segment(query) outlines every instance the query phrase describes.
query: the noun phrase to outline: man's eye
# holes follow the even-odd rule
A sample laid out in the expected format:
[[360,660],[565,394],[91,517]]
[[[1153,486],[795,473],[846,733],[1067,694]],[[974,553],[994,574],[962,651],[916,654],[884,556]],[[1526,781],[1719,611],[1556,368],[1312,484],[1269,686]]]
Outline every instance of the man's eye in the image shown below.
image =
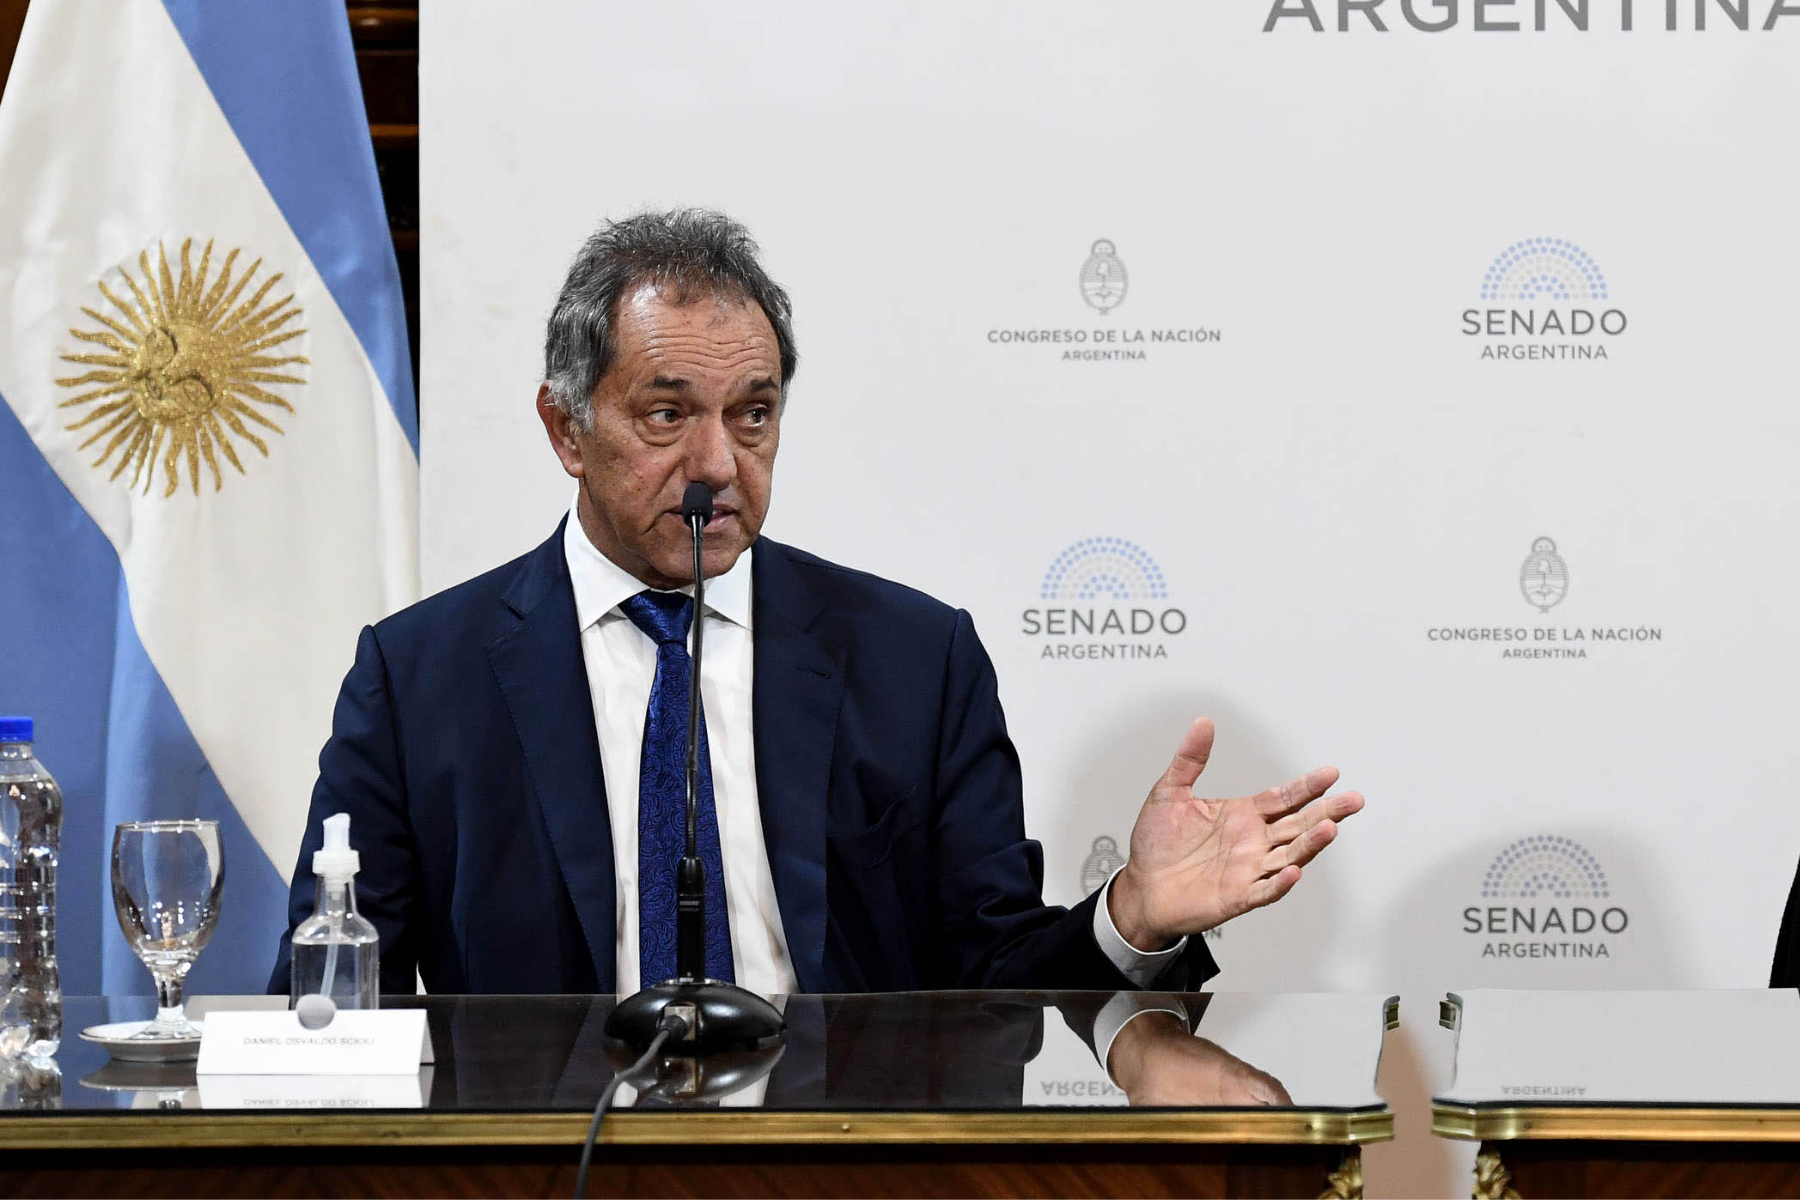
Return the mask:
[[767,407],[757,406],[746,410],[744,415],[747,423],[754,426],[765,424],[769,417],[770,411]]
[[648,416],[650,423],[664,425],[673,425],[679,418],[679,412],[671,408],[661,408],[652,411]]

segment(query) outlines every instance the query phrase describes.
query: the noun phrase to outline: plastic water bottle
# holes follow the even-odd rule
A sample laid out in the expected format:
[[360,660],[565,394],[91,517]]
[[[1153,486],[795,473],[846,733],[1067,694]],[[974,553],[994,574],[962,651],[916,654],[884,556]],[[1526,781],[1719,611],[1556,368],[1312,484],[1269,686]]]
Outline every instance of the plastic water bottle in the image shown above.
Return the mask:
[[373,1009],[379,1007],[379,936],[373,925],[357,913],[354,878],[360,866],[358,853],[349,846],[350,815],[341,813],[324,820],[324,847],[313,855],[313,869],[318,882],[314,914],[297,926],[292,937],[290,1004],[298,1008],[304,996],[321,995],[332,1001],[337,1009]]
[[55,892],[62,817],[61,789],[33,753],[34,727],[31,718],[0,717],[0,1056],[46,1059],[59,1049],[62,1029],[62,1008],[55,935]]

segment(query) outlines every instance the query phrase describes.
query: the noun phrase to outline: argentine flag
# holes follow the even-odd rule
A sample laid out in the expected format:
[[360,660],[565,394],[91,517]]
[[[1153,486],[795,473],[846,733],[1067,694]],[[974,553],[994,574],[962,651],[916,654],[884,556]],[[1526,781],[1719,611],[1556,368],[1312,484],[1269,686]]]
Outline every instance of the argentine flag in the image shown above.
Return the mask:
[[220,925],[189,982],[196,991],[262,991],[285,923],[285,895],[334,701],[361,627],[416,599],[417,429],[400,292],[343,4],[209,0],[58,0],[32,5],[0,110],[0,712],[36,717],[39,752],[66,795],[59,895],[59,954],[66,993],[145,993],[152,987],[113,919],[108,869],[112,827],[123,820],[201,816],[221,821],[228,874]]

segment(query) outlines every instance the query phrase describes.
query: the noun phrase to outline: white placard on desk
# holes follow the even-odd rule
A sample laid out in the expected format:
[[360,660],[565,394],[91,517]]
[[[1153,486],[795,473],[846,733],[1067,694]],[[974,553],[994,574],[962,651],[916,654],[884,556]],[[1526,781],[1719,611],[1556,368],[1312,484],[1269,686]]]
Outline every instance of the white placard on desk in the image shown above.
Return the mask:
[[249,1110],[415,1109],[422,1108],[429,1094],[432,1067],[424,1066],[412,1075],[289,1075],[215,1075],[199,1077],[197,1099],[200,1108]]
[[197,1075],[337,1075],[370,1076],[416,1075],[420,1064],[434,1061],[424,1011],[417,1009],[394,1010],[342,1010],[327,1027],[314,1031],[303,1028],[293,1012],[213,1011],[205,1018],[197,1068]]

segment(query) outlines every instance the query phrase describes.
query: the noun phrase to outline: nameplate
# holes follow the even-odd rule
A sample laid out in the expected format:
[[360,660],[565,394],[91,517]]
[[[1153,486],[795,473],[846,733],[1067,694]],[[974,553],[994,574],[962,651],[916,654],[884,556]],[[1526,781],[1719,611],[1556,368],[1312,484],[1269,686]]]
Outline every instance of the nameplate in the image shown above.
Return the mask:
[[425,1066],[410,1075],[212,1075],[198,1078],[199,1107],[209,1109],[269,1110],[422,1109],[428,1097],[433,1067]]
[[339,1011],[329,1025],[317,1031],[304,1029],[292,1011],[213,1011],[206,1015],[196,1071],[198,1075],[323,1075],[374,1076],[417,1075],[420,1064],[434,1061],[424,1011],[419,1009]]

